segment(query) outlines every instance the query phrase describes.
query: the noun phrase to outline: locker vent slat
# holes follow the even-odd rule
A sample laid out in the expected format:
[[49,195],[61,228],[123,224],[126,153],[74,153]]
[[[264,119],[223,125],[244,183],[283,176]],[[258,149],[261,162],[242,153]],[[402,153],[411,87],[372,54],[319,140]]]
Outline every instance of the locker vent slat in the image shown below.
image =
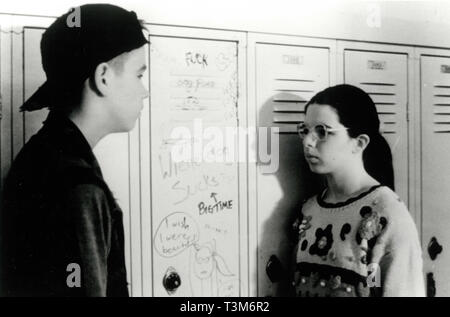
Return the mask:
[[272,113],[272,126],[279,128],[279,134],[297,134],[297,127],[298,123],[303,122],[305,117],[305,113],[304,109],[307,102],[318,92],[315,80],[306,78],[275,78],[273,82]]
[[381,86],[397,86],[393,83],[389,83],[373,82],[362,82],[359,84],[364,85]]
[[439,134],[450,134],[450,85],[443,85],[437,84],[433,86],[434,88],[433,99],[434,97],[432,108],[433,106],[433,132]]
[[395,93],[391,93],[377,92],[368,92],[368,94],[372,96],[372,95],[376,96],[379,95],[395,95]]
[[273,106],[273,112],[276,113],[305,113],[304,108],[300,103],[298,104],[291,104],[293,103],[288,104],[278,103],[274,103]]
[[376,105],[396,105],[396,103],[394,102],[375,102]]
[[313,90],[309,90],[303,89],[305,90],[300,89],[294,90],[296,89],[277,89],[274,91],[283,92],[314,92]]
[[289,103],[306,103],[306,101],[298,100],[294,100],[279,98],[274,97],[273,100],[274,102]]
[[303,82],[314,82],[314,80],[300,79],[295,79],[281,78],[277,78],[274,80],[279,81],[288,81]]
[[360,82],[362,89],[368,93],[377,107],[377,111],[379,115],[381,127],[380,128],[383,134],[396,134],[398,127],[398,114],[396,85],[395,83],[381,82]]

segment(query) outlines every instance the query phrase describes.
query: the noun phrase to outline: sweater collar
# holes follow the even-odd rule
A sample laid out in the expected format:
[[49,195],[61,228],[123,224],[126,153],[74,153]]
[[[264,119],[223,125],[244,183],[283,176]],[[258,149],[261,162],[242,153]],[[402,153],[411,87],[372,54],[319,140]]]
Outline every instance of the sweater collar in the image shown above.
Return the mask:
[[374,191],[376,189],[382,186],[381,184],[373,186],[371,188],[364,192],[354,197],[352,197],[343,202],[332,203],[324,202],[323,198],[327,190],[327,188],[319,195],[317,195],[317,201],[319,205],[320,206],[326,208],[337,208],[346,206],[366,196],[370,193]]

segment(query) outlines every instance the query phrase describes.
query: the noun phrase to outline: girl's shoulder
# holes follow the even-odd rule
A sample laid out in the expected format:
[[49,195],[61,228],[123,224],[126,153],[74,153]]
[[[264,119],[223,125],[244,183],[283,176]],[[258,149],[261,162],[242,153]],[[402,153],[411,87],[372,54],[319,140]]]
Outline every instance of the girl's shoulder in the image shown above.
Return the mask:
[[308,213],[309,213],[313,210],[319,207],[317,203],[318,194],[317,194],[307,198],[305,198],[302,203],[301,206],[301,211],[303,214]]
[[402,200],[393,190],[385,186],[380,186],[373,197],[372,208],[374,212],[378,214],[378,218],[382,220],[388,228],[395,230],[409,231],[416,228],[413,218],[404,202]]
[[386,216],[396,217],[398,215],[405,213],[409,214],[408,208],[400,197],[393,190],[386,186],[380,186],[375,192],[372,199],[372,204],[378,212],[382,213]]

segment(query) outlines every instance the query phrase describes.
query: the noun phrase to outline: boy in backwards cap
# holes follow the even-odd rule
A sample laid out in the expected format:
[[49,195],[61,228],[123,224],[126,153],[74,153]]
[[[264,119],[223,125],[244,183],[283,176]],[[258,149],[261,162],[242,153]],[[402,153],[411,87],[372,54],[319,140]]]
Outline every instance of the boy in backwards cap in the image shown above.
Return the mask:
[[[129,131],[134,127],[148,93],[141,80],[146,67],[144,46],[148,43],[142,31],[142,27],[134,12],[106,4],[92,4],[79,7],[79,26],[68,23],[70,11],[57,19],[43,34],[41,42],[42,64],[48,80],[21,107],[21,111],[31,111],[48,107],[50,112],[42,128],[27,143],[13,162],[4,186],[0,223],[0,287],[2,296],[128,296],[124,251],[124,238],[122,213],[103,178],[101,171],[92,149],[103,137],[111,133]],[[80,280],[70,274],[79,268]]]

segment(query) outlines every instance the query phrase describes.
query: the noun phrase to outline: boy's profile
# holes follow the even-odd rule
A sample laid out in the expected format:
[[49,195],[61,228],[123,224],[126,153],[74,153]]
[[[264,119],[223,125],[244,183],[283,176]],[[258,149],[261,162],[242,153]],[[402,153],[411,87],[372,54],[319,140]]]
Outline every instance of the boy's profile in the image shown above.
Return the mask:
[[[50,112],[43,126],[26,144],[15,159],[4,184],[2,205],[0,215],[0,296],[128,296],[124,251],[124,235],[121,211],[103,178],[101,170],[92,150],[103,137],[111,133],[129,131],[134,127],[148,93],[141,80],[146,69],[145,46],[148,42],[143,33],[142,26],[135,13],[110,4],[88,4],[75,9],[80,14],[78,23],[70,23],[69,12],[58,18],[43,34],[41,42],[42,65],[47,77],[46,81],[21,107],[21,111],[31,111],[48,107]],[[75,284],[67,278],[77,266],[80,272],[80,282]]]

